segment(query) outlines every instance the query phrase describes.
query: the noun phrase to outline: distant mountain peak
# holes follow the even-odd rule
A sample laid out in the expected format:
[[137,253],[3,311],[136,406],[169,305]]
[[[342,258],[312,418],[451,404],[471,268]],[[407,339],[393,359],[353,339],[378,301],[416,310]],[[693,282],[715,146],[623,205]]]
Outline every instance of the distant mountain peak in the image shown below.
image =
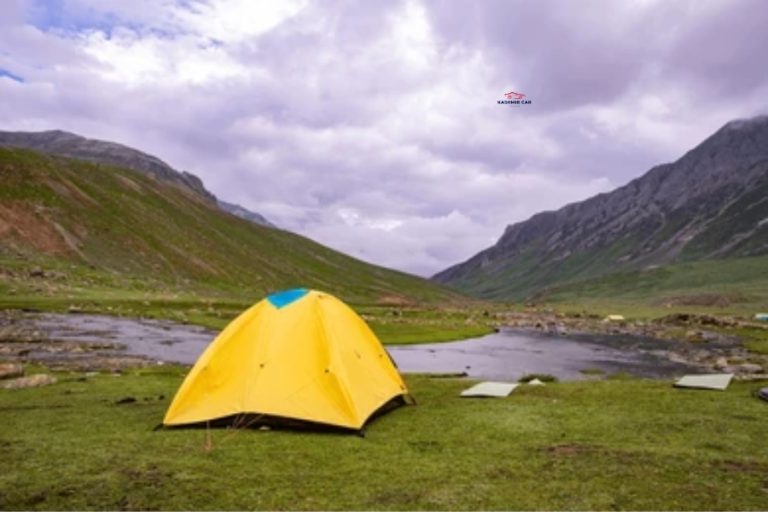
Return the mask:
[[765,115],[760,115],[749,118],[732,120],[724,125],[723,130],[735,130],[752,129],[761,125],[768,125],[768,114],[763,114]]

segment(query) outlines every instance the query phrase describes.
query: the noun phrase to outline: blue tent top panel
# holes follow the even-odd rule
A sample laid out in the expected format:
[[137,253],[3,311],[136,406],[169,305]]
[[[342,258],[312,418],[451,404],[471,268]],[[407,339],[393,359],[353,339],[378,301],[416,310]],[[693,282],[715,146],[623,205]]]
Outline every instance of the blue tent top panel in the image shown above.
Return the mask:
[[267,299],[272,305],[279,309],[288,305],[300,299],[310,291],[303,288],[295,288],[297,289],[292,289],[274,293],[268,296]]

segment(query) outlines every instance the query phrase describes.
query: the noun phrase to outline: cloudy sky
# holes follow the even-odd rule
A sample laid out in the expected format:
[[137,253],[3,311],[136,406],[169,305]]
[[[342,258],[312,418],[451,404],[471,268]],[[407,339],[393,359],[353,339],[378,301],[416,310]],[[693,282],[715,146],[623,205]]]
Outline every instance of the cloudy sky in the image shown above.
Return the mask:
[[[215,195],[263,214],[278,225],[365,260],[428,276],[494,243],[506,225],[619,186],[658,163],[676,159],[730,119],[765,113],[768,94],[768,4],[765,0],[485,1],[407,1],[103,0],[0,0],[0,130],[63,129],[136,147],[200,176]],[[507,91],[526,93],[529,105],[498,105]]]

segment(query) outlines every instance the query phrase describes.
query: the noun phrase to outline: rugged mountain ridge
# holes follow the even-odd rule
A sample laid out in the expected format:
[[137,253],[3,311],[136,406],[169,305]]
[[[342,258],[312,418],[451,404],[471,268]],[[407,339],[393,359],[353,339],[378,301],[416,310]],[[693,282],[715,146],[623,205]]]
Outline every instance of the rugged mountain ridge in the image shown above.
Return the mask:
[[560,283],[606,275],[612,272],[653,267],[674,262],[761,255],[768,253],[768,115],[751,119],[732,121],[675,162],[654,167],[641,177],[609,193],[600,194],[584,201],[567,205],[559,210],[539,213],[528,220],[509,226],[496,244],[464,262],[436,274],[433,279],[480,297],[518,299]]
[[211,192],[206,189],[202,181],[194,174],[184,171],[178,171],[157,157],[118,143],[88,138],[72,133],[60,130],[51,130],[38,132],[20,132],[0,131],[0,146],[25,148],[59,156],[118,166],[134,170],[189,191],[197,195],[202,199],[216,204],[223,210],[252,222],[270,227],[275,227],[261,215],[237,205],[218,200]]

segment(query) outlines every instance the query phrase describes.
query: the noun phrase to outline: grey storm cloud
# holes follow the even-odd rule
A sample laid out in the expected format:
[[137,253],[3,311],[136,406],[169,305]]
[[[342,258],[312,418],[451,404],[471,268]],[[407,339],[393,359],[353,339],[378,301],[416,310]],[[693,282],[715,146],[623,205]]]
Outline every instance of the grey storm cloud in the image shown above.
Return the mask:
[[[175,167],[197,173],[217,196],[260,212],[279,225],[366,260],[427,276],[492,244],[508,224],[621,185],[656,164],[676,158],[730,119],[764,112],[768,72],[759,59],[768,49],[768,4],[760,0],[569,2],[564,0],[459,2],[406,0],[395,2],[311,2],[303,0],[257,3],[244,0],[60,0],[56,2],[13,0],[0,3],[0,69],[23,79],[22,83],[0,74],[0,128],[33,130],[57,128],[128,144],[161,157]],[[496,103],[509,89],[527,94],[531,105],[500,105]]]

